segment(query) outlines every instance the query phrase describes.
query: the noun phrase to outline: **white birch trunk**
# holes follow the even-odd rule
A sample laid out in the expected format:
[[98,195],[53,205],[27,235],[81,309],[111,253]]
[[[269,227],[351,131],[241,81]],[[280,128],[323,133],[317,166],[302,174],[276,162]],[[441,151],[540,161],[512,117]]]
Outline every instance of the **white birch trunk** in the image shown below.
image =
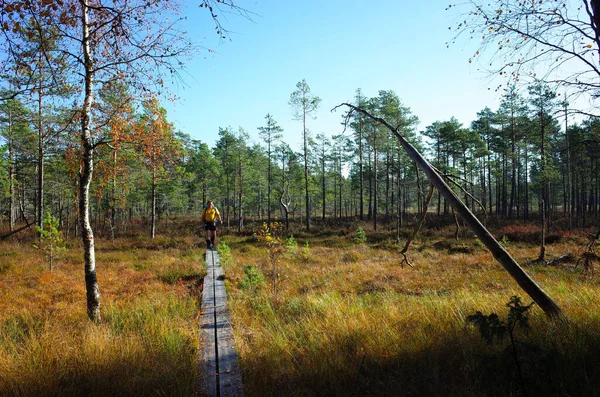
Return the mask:
[[93,172],[93,158],[94,148],[90,133],[91,115],[93,96],[93,68],[90,47],[88,8],[86,0],[80,0],[82,17],[82,46],[84,58],[85,88],[85,94],[81,120],[82,166],[79,177],[79,219],[84,250],[84,266],[88,317],[95,322],[100,321],[100,296],[96,273],[94,237],[90,221],[89,204],[89,189]]

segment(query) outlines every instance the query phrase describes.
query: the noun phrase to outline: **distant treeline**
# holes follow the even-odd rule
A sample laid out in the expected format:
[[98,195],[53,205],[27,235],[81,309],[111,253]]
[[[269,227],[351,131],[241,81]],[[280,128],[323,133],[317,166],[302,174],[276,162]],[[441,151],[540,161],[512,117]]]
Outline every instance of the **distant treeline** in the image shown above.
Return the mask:
[[[306,201],[311,220],[354,217],[376,222],[397,222],[401,227],[408,218],[404,215],[422,211],[429,184],[385,128],[356,113],[340,119],[347,124],[344,133],[331,136],[306,134],[306,151],[291,148],[282,136],[302,132],[302,124],[298,122],[298,131],[283,131],[270,114],[265,117],[265,126],[258,126],[261,143],[251,143],[245,129],[220,128],[218,141],[211,146],[175,129],[157,100],[145,100],[139,109],[132,106],[126,87],[113,85],[106,88],[95,110],[97,119],[94,179],[92,186],[92,219],[98,231],[117,233],[138,220],[169,216],[197,214],[208,199],[214,200],[229,227],[243,228],[245,219],[266,220],[306,217]],[[598,220],[599,202],[600,119],[591,117],[579,124],[570,122],[565,105],[544,85],[529,86],[529,96],[523,97],[513,86],[504,92],[499,109],[493,111],[486,107],[468,127],[453,119],[435,122],[421,131],[416,130],[417,119],[393,91],[380,91],[377,97],[367,98],[357,89],[354,104],[400,127],[401,133],[427,157],[474,212],[512,219],[526,219],[545,209],[548,217],[565,216],[574,228],[590,225]],[[48,96],[41,107],[31,98],[17,97],[0,102],[0,221],[4,230],[41,218],[40,213],[49,211],[58,218],[67,234],[77,231],[78,142],[72,113]],[[451,210],[445,200],[435,193],[428,209],[439,214],[449,214]],[[308,196],[305,181],[305,160],[307,166]]]

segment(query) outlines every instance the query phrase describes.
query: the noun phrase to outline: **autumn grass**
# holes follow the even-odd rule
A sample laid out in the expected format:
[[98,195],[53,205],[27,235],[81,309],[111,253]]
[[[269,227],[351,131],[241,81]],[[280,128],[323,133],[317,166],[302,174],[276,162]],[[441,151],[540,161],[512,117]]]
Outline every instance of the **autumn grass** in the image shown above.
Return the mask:
[[[521,296],[526,304],[531,301],[486,250],[468,233],[457,242],[451,239],[452,230],[441,229],[416,240],[408,254],[413,267],[401,266],[396,243],[385,233],[367,230],[367,244],[356,244],[354,230],[339,234],[316,231],[313,235],[297,232],[294,237],[299,247],[294,254],[284,250],[276,267],[277,295],[273,293],[273,268],[264,245],[250,237],[226,237],[234,259],[224,266],[237,346],[241,357],[246,396],[375,395],[434,396],[580,395],[600,395],[600,291],[598,278],[587,276],[572,263],[558,267],[526,265],[526,271],[562,306],[569,320],[567,324],[551,322],[536,305],[531,310],[531,329],[527,332],[516,330],[518,358],[526,381],[520,382],[509,341],[488,345],[466,319],[477,311],[506,318],[506,304],[513,295]],[[547,248],[548,259],[569,252],[578,253],[585,239],[582,235],[561,238]],[[523,265],[537,257],[538,248],[530,243],[504,239],[507,249]],[[250,264],[261,270],[266,280],[255,290],[243,289],[244,268]],[[300,250],[309,241],[310,259],[302,258]]]
[[202,279],[205,273],[202,254],[193,237],[159,237],[153,241],[145,237],[96,241],[98,274],[102,303],[100,324],[93,324],[87,319],[81,247],[77,241],[68,241],[70,248],[50,273],[40,253],[22,238],[18,241],[2,242],[0,260],[0,396],[126,396],[137,395],[192,396],[198,378],[197,367],[198,336],[197,321]]
[[[566,323],[552,323],[536,305],[531,310],[531,330],[516,330],[518,357],[526,381],[520,382],[509,341],[488,345],[466,318],[477,311],[506,318],[506,303],[514,294],[531,301],[476,239],[464,228],[455,242],[451,225],[424,229],[407,253],[414,267],[402,266],[392,229],[375,231],[363,223],[367,242],[356,238],[357,222],[310,233],[298,229],[280,238],[279,261],[271,263],[266,244],[247,229],[243,234],[221,236],[222,257],[236,345],[240,355],[246,396],[385,395],[421,396],[600,395],[600,280],[570,262],[557,267],[525,265],[526,270],[562,307],[570,320]],[[80,244],[76,239],[68,242],[69,249],[50,273],[41,253],[31,247],[31,238],[21,237],[0,245],[0,396],[127,395],[192,395],[197,381],[198,325],[200,281],[205,273],[202,252],[189,224],[173,224],[171,232],[152,240],[140,233],[114,240],[100,238],[96,241],[98,274],[102,297],[102,322],[94,325],[87,320]],[[531,227],[504,226],[494,229],[514,257],[523,265],[538,256]],[[549,259],[568,252],[579,254],[586,241],[584,233],[563,233],[546,249]],[[400,231],[405,239],[411,232],[407,229]]]

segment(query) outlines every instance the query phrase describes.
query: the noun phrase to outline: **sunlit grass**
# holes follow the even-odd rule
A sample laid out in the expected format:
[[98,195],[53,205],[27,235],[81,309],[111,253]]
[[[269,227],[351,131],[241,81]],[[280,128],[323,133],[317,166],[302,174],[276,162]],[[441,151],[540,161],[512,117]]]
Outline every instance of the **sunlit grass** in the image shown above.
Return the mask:
[[[516,330],[525,380],[523,385],[518,379],[508,341],[489,346],[465,319],[477,311],[506,318],[506,304],[513,295],[520,295],[527,304],[531,301],[492,256],[470,237],[458,242],[433,234],[415,241],[408,254],[413,267],[402,266],[396,243],[382,239],[362,246],[353,243],[353,232],[342,236],[322,238],[302,235],[295,238],[300,248],[308,241],[311,248],[311,260],[306,262],[288,254],[282,255],[278,263],[277,296],[273,295],[271,265],[265,248],[256,243],[249,249],[247,239],[227,238],[235,259],[225,270],[237,346],[241,357],[246,395],[254,396],[275,395],[453,395],[470,396],[493,395],[543,395],[556,394],[594,395],[600,387],[597,377],[590,378],[600,364],[596,354],[600,347],[600,291],[597,278],[582,278],[581,270],[572,263],[565,267],[527,266],[528,261],[537,257],[538,249],[535,245],[506,240],[507,248],[526,270],[563,308],[569,319],[568,324],[554,323],[535,305],[531,311],[531,329],[527,332]],[[261,269],[267,280],[256,295],[239,288],[244,266],[251,263]],[[582,248],[571,240],[548,245],[547,253],[549,259],[568,252],[576,253]]]
[[[460,242],[453,240],[451,228],[424,229],[407,253],[413,268],[403,263],[398,251],[403,245],[395,242],[390,231],[374,231],[365,224],[366,244],[355,243],[356,228],[346,226],[338,230],[294,231],[295,248],[285,248],[273,267],[264,244],[247,232],[244,236],[221,235],[219,241],[228,245],[233,259],[223,264],[236,345],[240,356],[246,396],[382,395],[437,396],[597,395],[600,388],[600,307],[600,278],[586,276],[572,263],[558,267],[526,265],[539,251],[533,243],[504,239],[508,251],[562,308],[570,320],[565,324],[551,322],[536,305],[531,310],[531,330],[514,332],[525,382],[520,383],[508,340],[489,346],[465,319],[477,311],[506,319],[508,299],[518,294],[527,305],[530,300],[501,266],[469,233],[462,231]],[[0,395],[36,396],[41,395],[191,395],[198,378],[198,317],[201,280],[205,273],[203,248],[193,234],[184,232],[151,240],[144,235],[96,241],[98,275],[102,300],[102,323],[92,325],[87,318],[80,242],[70,239],[69,248],[51,272],[39,252],[24,240],[1,243],[0,256]],[[569,252],[579,254],[585,240],[579,235],[572,235],[547,246],[548,259]],[[247,265],[253,265],[264,277],[243,282]],[[532,236],[527,228],[509,228],[510,236]]]
[[2,243],[1,265],[0,278],[0,396],[68,396],[72,395],[101,396],[149,395],[188,396],[193,394],[199,374],[197,363],[198,339],[197,321],[202,278],[206,275],[201,251],[196,249],[192,238],[159,238],[155,241],[144,237],[132,239],[97,240],[97,269],[100,288],[102,321],[96,325],[87,319],[81,248],[77,241],[70,241],[70,248],[50,272],[38,251],[23,243]]

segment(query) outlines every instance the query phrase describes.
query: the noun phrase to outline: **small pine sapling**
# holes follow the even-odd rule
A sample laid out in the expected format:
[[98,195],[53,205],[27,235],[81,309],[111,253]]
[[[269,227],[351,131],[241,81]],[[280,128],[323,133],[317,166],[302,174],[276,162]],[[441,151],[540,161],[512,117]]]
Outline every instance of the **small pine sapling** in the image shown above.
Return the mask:
[[33,244],[34,248],[42,250],[45,256],[49,261],[49,269],[52,273],[54,261],[60,253],[65,252],[66,248],[62,237],[62,233],[59,229],[59,219],[52,216],[50,212],[47,212],[43,219],[43,227],[36,226],[35,229],[39,233],[40,239],[39,244]]
[[285,244],[285,249],[286,253],[290,258],[294,258],[297,254],[298,248],[298,244],[293,235],[286,239]]
[[363,228],[359,226],[356,231],[354,239],[355,244],[362,246],[366,245],[367,241],[366,233],[364,229]]
[[256,295],[256,294],[262,287],[265,281],[265,279],[261,271],[252,264],[245,266],[244,271],[244,278],[240,281],[239,285],[242,290],[249,291],[252,295]]
[[280,236],[283,230],[283,224],[276,222],[272,223],[270,229],[265,222],[257,236],[259,241],[266,243],[269,263],[271,267],[271,272],[273,295],[277,302],[278,297],[277,293],[278,291],[278,280],[280,276],[278,269],[278,265],[280,261],[280,256],[284,253],[284,248]]
[[303,247],[299,256],[300,260],[305,263],[310,261],[312,255],[310,247],[308,241],[306,241],[304,247]]

